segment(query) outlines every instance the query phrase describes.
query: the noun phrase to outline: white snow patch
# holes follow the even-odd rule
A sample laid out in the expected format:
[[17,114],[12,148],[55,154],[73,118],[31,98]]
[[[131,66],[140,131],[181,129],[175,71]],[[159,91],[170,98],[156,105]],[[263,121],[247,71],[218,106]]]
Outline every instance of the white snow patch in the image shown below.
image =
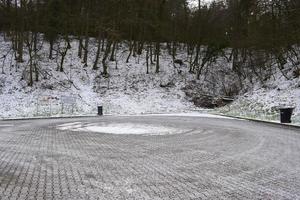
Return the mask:
[[160,135],[179,134],[185,132],[190,130],[187,130],[171,127],[157,125],[153,125],[133,123],[122,123],[100,124],[87,124],[81,123],[75,122],[77,123],[70,123],[64,124],[57,126],[57,129],[62,130],[66,130],[82,132],[93,132],[111,134],[117,134],[122,135],[120,134],[142,135]]
[[14,125],[8,124],[4,124],[0,125],[0,127],[12,127]]
[[202,113],[192,112],[190,113],[181,113],[165,114],[155,114],[153,115],[160,116],[174,116],[191,117],[196,117],[205,118],[226,119],[236,119],[234,118],[218,115],[206,113]]
[[56,126],[59,128],[57,129],[64,130],[75,129],[80,128],[82,127],[82,123],[80,122],[75,122],[71,123],[68,123]]

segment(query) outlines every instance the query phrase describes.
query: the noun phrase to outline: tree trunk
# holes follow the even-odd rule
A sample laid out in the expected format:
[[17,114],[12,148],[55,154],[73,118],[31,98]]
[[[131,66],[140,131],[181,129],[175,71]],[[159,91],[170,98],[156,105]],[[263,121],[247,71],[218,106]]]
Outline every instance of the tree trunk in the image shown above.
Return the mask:
[[33,44],[32,44],[34,39],[33,38],[33,34],[28,33],[27,35],[26,33],[26,41],[25,39],[27,47],[29,56],[29,79],[28,86],[32,87],[33,85],[33,55],[32,50],[33,50],[32,48]]
[[106,49],[102,60],[103,70],[103,76],[108,77],[108,67],[106,63],[106,61],[109,55],[112,43],[110,40],[108,41],[107,42]]
[[172,45],[172,56],[174,62],[176,59],[176,42],[174,41]]
[[133,46],[132,41],[130,41],[129,54],[126,60],[126,63],[128,63],[131,56],[133,50]]
[[104,47],[105,49],[105,40],[103,36],[102,40],[101,51],[104,52],[105,51]]
[[33,47],[34,51],[34,60],[35,58],[34,65],[35,77],[35,81],[38,82],[39,80],[39,76],[37,62],[37,50],[38,52],[37,46],[38,38],[38,34],[36,31],[34,34],[34,49]]
[[82,58],[82,38],[83,37],[79,36],[79,40],[78,49],[78,57],[81,58]]
[[23,57],[23,46],[24,38],[22,30],[19,34],[18,41],[18,47],[17,52],[18,50],[18,55],[17,62],[21,62],[20,63],[24,62]]
[[196,68],[199,64],[199,60],[200,52],[201,47],[200,44],[197,44],[196,51],[196,53],[194,61],[192,65],[192,71],[194,72]]
[[98,43],[97,50],[97,51],[94,64],[92,69],[95,70],[99,69],[98,68],[98,64],[101,48],[101,34],[99,33]]
[[64,70],[64,66],[63,68],[64,64],[64,61],[68,51],[71,47],[69,42],[69,38],[67,36],[65,40],[65,48],[61,53],[61,59],[59,69],[60,72],[63,72]]
[[137,51],[138,55],[142,55],[143,48],[144,46],[144,42],[143,41],[139,43],[138,52]]
[[133,52],[132,56],[135,57],[136,57],[137,49],[137,43],[134,39],[133,46]]
[[113,47],[111,52],[110,61],[115,61],[114,55],[115,57],[115,51],[117,42],[113,42]]
[[83,62],[85,67],[87,67],[88,55],[89,41],[89,37],[90,36],[86,35],[85,40],[84,55]]
[[152,66],[154,64],[153,59],[153,54],[152,43],[150,43],[150,62]]
[[85,19],[86,22],[85,27],[85,38],[84,51],[84,55],[83,62],[85,67],[87,67],[88,56],[89,46],[89,11],[90,1],[88,0],[87,2],[88,6],[87,4],[87,9]]
[[159,66],[160,62],[159,64],[160,52],[160,44],[158,41],[156,44],[156,73],[159,73],[160,69],[160,64]]
[[31,56],[32,52],[29,52],[30,58],[30,73],[28,74],[30,74],[28,86],[32,87],[33,85],[33,67],[32,54]]
[[53,44],[54,46],[53,42],[54,43],[52,39],[48,42],[50,43],[49,46],[49,59],[53,59]]
[[146,49],[146,71],[147,69],[146,74],[149,74],[149,46],[147,46]]
[[[18,42],[17,48],[18,46],[17,51],[18,53],[17,62],[21,62],[20,63],[24,62],[23,57],[23,52],[24,36],[24,17],[26,16],[23,16],[24,2],[22,1],[20,1],[20,9],[19,7],[20,13],[20,17],[19,24],[17,21],[17,23],[19,26],[19,30],[17,44]],[[17,6],[17,1],[15,1],[16,3],[16,9],[18,9]]]

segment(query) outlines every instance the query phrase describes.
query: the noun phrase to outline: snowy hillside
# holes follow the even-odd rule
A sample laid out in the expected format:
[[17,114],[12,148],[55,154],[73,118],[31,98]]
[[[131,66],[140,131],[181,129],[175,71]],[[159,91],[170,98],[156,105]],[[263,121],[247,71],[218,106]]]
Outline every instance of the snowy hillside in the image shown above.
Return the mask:
[[[146,75],[145,53],[140,56],[131,57],[129,63],[125,63],[129,52],[126,41],[119,46],[116,55],[117,61],[109,62],[109,78],[104,78],[101,74],[102,69],[92,70],[96,52],[96,42],[92,40],[89,51],[88,66],[85,66],[77,56],[77,41],[73,40],[71,44],[71,48],[66,57],[64,64],[64,72],[58,72],[57,68],[59,61],[59,56],[54,55],[54,60],[48,60],[48,51],[49,47],[47,43],[40,44],[41,49],[38,54],[40,76],[39,81],[34,83],[33,87],[28,87],[28,57],[25,56],[25,63],[16,64],[11,50],[11,43],[0,36],[0,61],[1,65],[0,82],[0,118],[72,115],[88,115],[97,113],[97,106],[104,106],[104,114],[129,114],[189,112],[198,108],[193,104],[200,105],[212,104],[202,95],[209,95],[215,97],[231,95],[237,95],[236,100],[232,105],[219,108],[216,112],[238,116],[244,116],[278,121],[278,107],[285,106],[295,107],[294,120],[300,122],[300,82],[299,78],[286,79],[281,72],[274,68],[273,76],[263,84],[256,80],[251,84],[245,79],[245,88],[239,88],[237,83],[238,77],[232,70],[232,63],[226,59],[221,57],[206,65],[202,76],[197,81],[194,74],[189,73],[189,58],[184,50],[178,52],[177,58],[184,61],[184,66],[173,65],[172,59],[164,45],[160,60],[160,74],[154,74],[155,66],[150,64],[150,73]],[[291,78],[293,74],[288,74]]]
[[[294,108],[293,123],[300,124],[300,78],[291,78],[290,80],[283,76],[281,72],[278,69],[271,78],[263,85],[257,84],[248,92],[238,97],[236,101],[232,105],[228,106],[218,109],[219,112],[230,115],[237,116],[247,117],[266,120],[273,121],[277,121],[280,119],[279,112],[279,108],[291,107]],[[288,76],[293,77],[292,70],[289,70]]]
[[128,53],[121,48],[120,46],[117,55],[118,62],[110,62],[109,74],[110,78],[103,78],[100,74],[100,70],[94,72],[91,68],[96,51],[96,47],[91,45],[89,61],[89,65],[85,68],[77,56],[76,48],[78,45],[76,41],[71,43],[72,48],[66,57],[64,73],[56,71],[58,60],[49,60],[46,52],[48,48],[47,44],[43,44],[43,49],[39,52],[40,60],[39,65],[42,76],[40,81],[35,83],[32,88],[27,86],[26,78],[27,74],[23,71],[29,63],[25,62],[16,66],[13,57],[12,52],[9,52],[11,42],[4,42],[2,36],[0,39],[0,58],[9,53],[1,62],[4,73],[0,73],[0,96],[1,102],[0,113],[0,117],[4,118],[13,117],[26,117],[50,115],[73,114],[95,114],[97,111],[97,105],[103,105],[105,114],[128,114],[149,113],[172,112],[179,112],[194,109],[196,108],[187,100],[184,93],[181,89],[187,80],[187,68],[182,68],[183,73],[179,74],[172,64],[171,57],[162,56],[161,61],[161,71],[158,75],[154,73],[154,65],[150,69],[150,74],[146,74],[145,59],[142,57],[132,57],[129,63],[125,63]]

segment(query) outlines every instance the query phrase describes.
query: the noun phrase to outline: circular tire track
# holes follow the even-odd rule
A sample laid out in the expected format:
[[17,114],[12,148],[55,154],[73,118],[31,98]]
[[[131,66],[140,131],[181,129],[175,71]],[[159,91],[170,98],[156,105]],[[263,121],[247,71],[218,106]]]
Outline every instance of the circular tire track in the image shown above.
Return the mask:
[[[192,117],[143,116],[141,117],[116,117],[15,121],[11,127],[8,122],[0,122],[0,196],[4,199],[41,199],[45,198],[58,199],[300,199],[300,130],[290,130],[252,122],[227,119],[220,119]],[[101,133],[64,130],[57,130],[57,126],[78,121],[88,124],[130,123],[143,124],[154,127],[162,126],[186,130],[179,134],[159,135],[117,135]]]

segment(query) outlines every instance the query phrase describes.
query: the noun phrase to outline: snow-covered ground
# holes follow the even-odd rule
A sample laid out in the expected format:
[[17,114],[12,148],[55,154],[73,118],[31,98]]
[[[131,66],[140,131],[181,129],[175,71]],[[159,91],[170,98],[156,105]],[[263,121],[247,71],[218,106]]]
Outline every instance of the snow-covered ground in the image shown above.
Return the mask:
[[[40,82],[35,82],[33,87],[27,87],[28,75],[28,57],[25,50],[25,62],[21,64],[15,63],[10,41],[5,41],[0,33],[0,118],[10,118],[73,115],[93,115],[97,113],[97,106],[103,106],[104,114],[131,114],[176,113],[186,113],[197,109],[187,96],[185,88],[199,94],[208,94],[214,96],[226,95],[226,91],[235,90],[238,78],[236,74],[232,72],[232,63],[221,57],[204,68],[204,75],[199,80],[195,80],[195,75],[188,72],[188,65],[174,68],[171,57],[166,50],[164,44],[160,60],[161,69],[159,74],[154,74],[155,66],[150,64],[150,74],[146,74],[145,53],[140,56],[131,57],[129,64],[125,62],[129,52],[125,42],[118,46],[116,62],[108,62],[110,78],[101,77],[102,65],[99,61],[99,69],[95,71],[92,68],[96,52],[96,43],[93,38],[89,47],[88,67],[84,65],[77,55],[78,43],[73,39],[64,63],[64,72],[56,71],[60,56],[52,60],[48,59],[49,47],[46,42],[41,45],[41,49],[38,53],[39,58],[38,64],[40,72]],[[295,78],[288,81],[279,70],[274,69],[274,75],[263,85],[256,81],[254,85],[245,83],[248,93],[240,95],[232,105],[217,109],[219,113],[236,116],[243,116],[268,120],[279,121],[278,107],[287,106],[295,107],[293,119],[294,123],[300,123],[300,78]],[[179,49],[177,58],[182,59],[187,65],[189,60],[185,52]]]
[[[178,134],[186,132],[192,131],[192,129],[181,129],[173,127],[168,126],[138,123],[109,123],[105,122],[95,123],[87,123],[79,121],[78,122],[74,122],[61,124],[55,127],[59,130],[67,131],[92,132],[112,134],[120,134],[143,135],[163,135]],[[205,113],[193,112],[188,113],[184,113],[162,114],[157,114],[143,115],[143,117],[174,117],[195,117],[203,118],[226,119],[234,119],[232,118],[216,115]],[[133,118],[135,116],[129,115]]]
[[[27,81],[22,79],[24,69],[29,65],[25,62],[16,66],[12,56],[12,51],[4,60],[2,58],[4,75],[0,73],[0,97],[1,101],[0,112],[0,118],[30,117],[39,116],[54,116],[78,114],[85,115],[96,114],[98,105],[103,106],[105,114],[131,114],[154,113],[184,112],[188,110],[192,110],[196,107],[185,98],[185,94],[181,89],[192,76],[188,75],[186,66],[182,68],[183,73],[179,74],[172,64],[172,60],[170,56],[161,56],[161,72],[158,74],[154,74],[155,68],[154,64],[150,66],[150,74],[146,74],[146,67],[144,55],[137,57],[132,57],[129,63],[125,62],[128,52],[120,45],[117,55],[118,63],[114,62],[108,62],[110,78],[104,78],[100,75],[101,71],[101,63],[99,63],[100,70],[92,71],[92,66],[96,51],[95,44],[92,40],[93,45],[90,45],[90,54],[87,68],[77,56],[77,42],[73,41],[71,44],[72,48],[67,55],[64,66],[64,73],[56,71],[58,60],[48,60],[48,48],[47,44],[43,44],[43,48],[39,53],[40,60],[39,62],[40,70],[44,73],[44,77],[41,76],[39,82],[35,82],[32,88],[27,86]],[[5,42],[0,36],[0,58],[9,51],[11,45],[9,41]],[[171,87],[160,87],[169,84]]]
[[247,93],[241,96],[229,106],[218,109],[219,112],[230,115],[237,116],[259,119],[271,121],[279,121],[280,117],[279,113],[279,109],[282,108],[290,107],[294,108],[292,119],[293,123],[300,124],[300,78],[295,78],[288,81],[280,72],[276,72],[272,78],[268,80],[264,87],[257,85]]

